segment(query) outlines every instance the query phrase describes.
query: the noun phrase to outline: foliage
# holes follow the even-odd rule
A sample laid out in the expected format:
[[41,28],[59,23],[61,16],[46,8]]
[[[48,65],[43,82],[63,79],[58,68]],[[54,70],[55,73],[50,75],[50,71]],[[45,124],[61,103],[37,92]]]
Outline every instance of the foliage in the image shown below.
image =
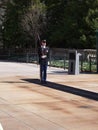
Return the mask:
[[32,38],[33,39],[33,43],[35,43],[35,48],[37,48],[37,41],[38,37],[44,33],[46,22],[46,13],[45,4],[40,2],[39,0],[32,0],[31,3],[31,7],[30,5],[27,11],[27,13],[26,11],[22,20],[22,25],[25,32],[26,33],[28,33],[28,36]]
[[[3,24],[4,28],[3,33],[4,43],[7,49],[8,48],[15,48],[16,46],[20,46],[20,42],[23,42],[24,40],[23,41],[24,37],[23,39],[22,29],[20,24],[21,20],[21,17],[24,11],[26,6],[27,6],[27,2],[25,2],[22,0],[21,1],[15,0],[11,0],[13,1],[8,1],[6,7],[7,5],[7,8],[5,16],[5,20]],[[22,43],[21,44],[22,46]]]
[[36,49],[36,45],[38,35],[42,37],[40,38],[46,38],[49,43],[51,47],[72,48],[95,48],[96,46],[96,34],[95,32],[98,27],[98,0],[19,0],[8,0],[7,4],[7,8],[5,18],[3,25],[4,27],[3,32],[3,36],[4,44],[6,48],[12,48],[17,46],[21,48],[25,47],[26,48],[28,44],[30,48],[35,46]]
[[47,16],[49,20],[48,28],[48,32],[49,40],[51,44],[51,46],[63,47],[72,48],[95,48],[95,31],[98,25],[98,0],[72,0],[68,1],[62,0],[58,0],[57,2],[53,0],[49,1],[49,0],[46,2],[47,6],[48,12]]

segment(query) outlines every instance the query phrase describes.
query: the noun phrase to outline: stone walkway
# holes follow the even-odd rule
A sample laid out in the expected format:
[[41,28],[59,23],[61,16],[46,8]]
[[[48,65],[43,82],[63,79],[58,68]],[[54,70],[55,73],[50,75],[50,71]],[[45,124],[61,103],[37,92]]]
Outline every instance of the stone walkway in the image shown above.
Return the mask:
[[0,122],[2,125],[4,130],[59,130],[98,130],[98,74],[86,74],[72,75],[68,75],[64,70],[56,68],[49,67],[48,70],[48,83],[45,85],[41,85],[39,81],[39,66],[34,64],[16,63],[4,62],[0,62]]

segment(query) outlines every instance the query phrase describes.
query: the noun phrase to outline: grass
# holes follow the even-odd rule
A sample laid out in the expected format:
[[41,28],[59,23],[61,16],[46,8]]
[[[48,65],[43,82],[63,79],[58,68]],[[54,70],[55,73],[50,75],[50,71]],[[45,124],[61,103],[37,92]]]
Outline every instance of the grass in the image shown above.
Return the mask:
[[[80,70],[82,70],[84,72],[96,72],[96,63],[94,62],[91,63],[91,67],[89,62],[83,62],[81,67],[81,63],[80,66]],[[67,60],[64,64],[64,60],[52,60],[51,62],[51,66],[55,67],[64,68],[68,69],[68,62]]]

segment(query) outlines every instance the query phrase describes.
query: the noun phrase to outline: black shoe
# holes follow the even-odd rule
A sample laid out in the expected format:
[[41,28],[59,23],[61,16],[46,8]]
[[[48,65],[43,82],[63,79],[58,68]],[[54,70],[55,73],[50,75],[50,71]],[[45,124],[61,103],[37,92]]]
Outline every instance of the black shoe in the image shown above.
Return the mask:
[[43,84],[44,84],[44,81],[41,80],[40,83]]
[[47,81],[44,81],[44,84],[47,84]]
[[41,81],[41,84],[47,84],[47,82],[45,81]]

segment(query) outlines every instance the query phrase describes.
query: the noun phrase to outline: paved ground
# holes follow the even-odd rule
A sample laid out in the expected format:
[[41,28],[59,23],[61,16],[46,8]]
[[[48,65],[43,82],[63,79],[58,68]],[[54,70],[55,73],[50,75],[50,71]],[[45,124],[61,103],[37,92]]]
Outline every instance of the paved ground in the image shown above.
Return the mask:
[[0,62],[0,122],[5,130],[60,130],[98,130],[98,74],[86,74],[72,75],[68,75],[64,70],[56,68],[51,68],[53,67],[48,68],[48,81],[47,85],[43,86],[40,84],[39,79],[39,66],[30,64],[20,63]]

